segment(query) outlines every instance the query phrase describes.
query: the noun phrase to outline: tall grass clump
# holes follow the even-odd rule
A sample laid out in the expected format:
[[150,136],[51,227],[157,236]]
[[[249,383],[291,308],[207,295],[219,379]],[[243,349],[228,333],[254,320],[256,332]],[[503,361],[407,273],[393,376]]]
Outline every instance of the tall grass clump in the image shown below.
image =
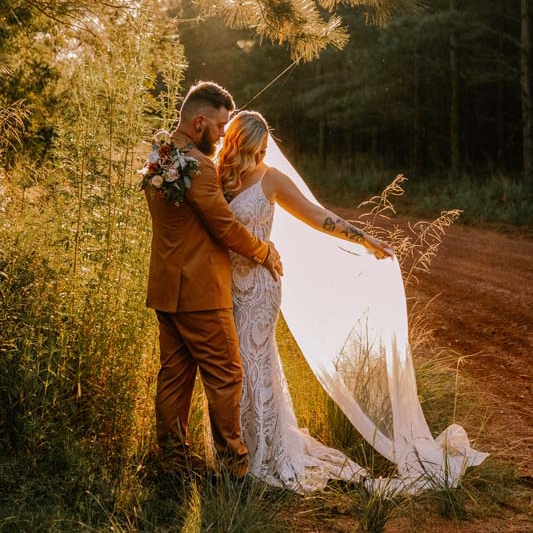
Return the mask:
[[205,531],[218,531],[226,533],[284,533],[289,531],[279,513],[290,499],[290,495],[284,491],[272,488],[258,480],[237,482],[231,479],[228,472],[222,469],[216,483],[192,481],[186,488],[188,494],[184,524],[184,530],[194,533],[201,533]]
[[[175,31],[158,15],[158,2],[144,1],[129,9],[104,8],[93,33],[71,34],[72,53],[62,66],[71,101],[59,124],[52,161],[37,170],[31,160],[19,160],[14,167],[1,173],[0,226],[0,451],[2,484],[6,473],[16,471],[17,487],[1,496],[2,507],[20,510],[42,491],[54,494],[47,500],[52,508],[72,507],[82,518],[92,507],[86,494],[97,492],[101,501],[128,506],[129,484],[136,483],[135,470],[152,446],[153,392],[157,362],[157,332],[151,312],[145,308],[145,287],[150,234],[149,218],[138,186],[139,144],[155,128],[172,120],[184,64],[183,51],[175,39]],[[151,94],[159,62],[173,66],[168,78],[169,95],[157,101]],[[27,527],[13,518],[4,523],[0,514],[0,529]],[[25,191],[21,186],[30,175],[33,186]]]
[[382,533],[386,525],[398,512],[399,508],[406,498],[386,485],[377,490],[371,487],[364,480],[357,483],[354,489],[350,494],[352,511],[359,523],[359,530],[362,533]]
[[[461,356],[449,349],[436,346],[431,325],[431,301],[424,305],[416,298],[410,298],[408,302],[409,324],[409,339],[417,378],[418,394],[427,420],[434,434],[438,434],[453,422],[463,423],[473,417],[474,425],[482,426],[483,418],[478,411],[479,403],[475,401],[475,392],[467,393],[460,379],[465,379],[460,372]],[[404,285],[407,291],[419,283],[418,274],[429,272],[448,228],[457,222],[462,213],[459,209],[444,210],[434,219],[401,226],[394,222],[395,202],[405,194],[404,185],[406,178],[399,174],[381,193],[360,204],[359,208],[364,211],[360,216],[359,221],[365,231],[392,244],[401,269]]]

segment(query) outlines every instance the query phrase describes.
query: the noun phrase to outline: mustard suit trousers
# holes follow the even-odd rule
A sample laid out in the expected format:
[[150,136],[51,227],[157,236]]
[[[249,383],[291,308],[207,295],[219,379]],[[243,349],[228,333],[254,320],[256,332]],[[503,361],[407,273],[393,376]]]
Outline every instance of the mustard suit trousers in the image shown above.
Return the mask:
[[156,406],[157,437],[160,447],[178,463],[184,461],[187,451],[187,425],[196,375],[198,367],[208,402],[210,420],[215,447],[219,460],[228,467],[233,476],[242,477],[247,473],[248,453],[240,432],[240,401],[242,389],[242,368],[240,358],[238,337],[231,308],[171,313],[156,310],[159,323],[160,365],[157,381]]

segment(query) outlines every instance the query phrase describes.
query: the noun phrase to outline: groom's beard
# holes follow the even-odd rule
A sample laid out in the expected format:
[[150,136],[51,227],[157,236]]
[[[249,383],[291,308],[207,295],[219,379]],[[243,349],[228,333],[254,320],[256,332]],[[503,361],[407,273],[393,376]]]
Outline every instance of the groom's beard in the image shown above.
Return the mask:
[[198,149],[203,153],[209,157],[211,157],[215,154],[217,141],[212,138],[208,129],[206,129],[202,132],[202,136],[197,144]]

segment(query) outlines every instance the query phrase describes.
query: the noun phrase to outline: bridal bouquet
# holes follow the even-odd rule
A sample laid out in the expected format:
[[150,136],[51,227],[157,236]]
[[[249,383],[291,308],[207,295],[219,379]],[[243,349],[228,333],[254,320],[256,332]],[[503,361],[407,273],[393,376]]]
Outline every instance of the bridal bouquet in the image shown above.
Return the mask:
[[172,141],[168,132],[162,131],[156,133],[152,146],[152,151],[149,155],[144,167],[139,171],[143,176],[140,190],[145,190],[150,184],[157,190],[156,194],[165,199],[167,203],[174,203],[177,207],[183,202],[186,191],[191,185],[191,173],[199,174],[199,161],[187,155],[188,151],[183,149],[179,150]]

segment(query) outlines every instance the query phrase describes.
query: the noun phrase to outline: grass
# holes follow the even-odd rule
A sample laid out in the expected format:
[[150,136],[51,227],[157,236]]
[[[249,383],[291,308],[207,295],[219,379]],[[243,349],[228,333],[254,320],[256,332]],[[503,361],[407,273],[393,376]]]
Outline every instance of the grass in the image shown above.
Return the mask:
[[[251,499],[241,499],[240,488],[228,483],[212,488],[204,476],[192,475],[183,480],[169,479],[160,472],[153,436],[153,388],[157,366],[155,319],[143,308],[144,270],[133,270],[135,278],[127,277],[127,290],[121,292],[95,274],[81,270],[74,281],[65,274],[61,239],[49,239],[62,230],[47,200],[26,206],[13,225],[12,212],[20,212],[16,194],[11,194],[12,202],[2,214],[0,261],[2,301],[0,308],[2,370],[0,376],[2,420],[0,474],[0,531],[193,531],[297,531],[306,521],[343,520],[351,530],[379,531],[380,525],[407,513],[411,522],[436,513],[458,520],[502,513],[513,507],[520,511],[525,504],[523,487],[507,464],[493,457],[480,467],[468,471],[458,488],[444,488],[402,502],[400,508],[395,500],[375,499],[361,487],[343,491],[342,502],[334,484],[319,496],[300,497],[275,494],[258,485]],[[427,309],[411,306],[412,339],[419,394],[429,425],[436,435],[454,420],[468,428],[470,436],[478,437],[485,424],[483,397],[455,368],[456,354],[431,347]],[[300,425],[324,443],[341,449],[377,476],[390,476],[392,465],[375,453],[321,389],[282,319],[277,332],[280,350]],[[205,418],[201,387],[196,388],[190,435],[198,454],[206,453],[203,441]],[[123,260],[127,266],[147,261],[146,247],[134,254],[134,246]],[[110,289],[116,298],[112,313],[104,312]],[[299,507],[300,516],[290,512]]]
[[258,480],[248,485],[241,482],[234,482],[224,472],[215,485],[205,484],[199,489],[195,482],[191,486],[188,515],[194,517],[190,522],[195,522],[195,527],[189,531],[223,531],[229,533],[261,532],[274,533],[284,533],[289,530],[279,515],[281,509],[287,505],[292,496],[284,491],[273,489]]
[[[367,491],[364,485],[340,488],[333,483],[323,494],[302,497],[278,493],[258,485],[243,497],[240,487],[224,481],[214,489],[204,475],[189,474],[182,479],[168,478],[159,467],[153,433],[153,399],[157,360],[157,330],[155,318],[144,307],[145,266],[148,258],[148,232],[138,230],[145,222],[142,202],[136,195],[114,203],[116,240],[127,244],[106,264],[104,239],[99,254],[93,255],[97,241],[90,234],[95,206],[82,217],[77,275],[72,277],[72,246],[65,246],[66,224],[75,225],[77,211],[66,209],[72,200],[52,191],[31,201],[7,179],[2,184],[6,192],[0,211],[0,321],[1,329],[0,412],[0,531],[254,531],[300,531],[306,524],[343,521],[347,530],[379,531],[392,520],[407,516],[413,525],[438,514],[454,521],[524,510],[528,494],[508,465],[495,457],[468,471],[458,487],[436,486],[434,491],[400,501]],[[458,371],[457,354],[432,346],[428,309],[412,303],[410,307],[411,339],[420,400],[429,425],[436,435],[454,421],[466,427],[471,437],[482,438],[486,421],[483,395]],[[321,388],[282,319],[276,333],[299,424],[325,444],[341,449],[375,476],[390,477],[394,467],[372,450]],[[204,455],[205,407],[201,386],[196,387],[190,424],[194,452]],[[431,261],[423,246],[415,254],[404,254],[407,274],[417,261]],[[121,224],[122,214],[127,207],[130,224]],[[397,242],[407,242],[400,234]],[[421,228],[427,238],[428,227]]]
[[280,518],[280,510],[292,496],[282,491],[276,491],[258,482],[247,488],[223,475],[221,481],[214,485],[206,478],[191,471],[175,477],[163,473],[156,461],[146,463],[137,471],[127,471],[114,479],[109,479],[91,465],[77,463],[77,472],[73,471],[74,464],[70,463],[67,471],[55,470],[53,465],[33,464],[12,461],[2,464],[1,479],[3,490],[0,499],[0,528],[1,532],[66,531],[114,531],[123,532],[146,531],[177,531],[192,533],[211,531],[233,533],[286,533],[288,529]]
[[399,508],[406,498],[396,493],[386,486],[377,491],[371,489],[363,482],[359,482],[350,494],[352,512],[359,522],[359,528],[362,533],[382,533],[390,519],[397,513]]
[[[138,230],[145,221],[140,199],[133,197],[125,202],[132,223],[120,226],[122,204],[115,203],[117,241],[129,243],[105,268],[105,252],[93,256],[95,241],[88,232],[93,221],[81,219],[78,272],[72,277],[71,246],[65,246],[65,220],[76,221],[76,209],[60,218],[57,213],[69,203],[52,190],[30,202],[10,181],[2,184],[6,192],[0,214],[1,338],[0,404],[2,429],[0,435],[0,531],[233,531],[297,531],[307,522],[344,520],[347,530],[380,531],[390,521],[406,515],[412,524],[438,514],[454,521],[523,510],[528,494],[507,464],[495,458],[467,472],[458,487],[435,486],[433,491],[403,500],[369,492],[363,484],[347,488],[332,484],[323,494],[300,497],[281,494],[258,485],[243,498],[240,487],[224,481],[214,489],[205,476],[190,473],[182,479],[168,478],[159,468],[153,433],[153,398],[157,361],[157,330],[155,318],[144,307],[145,266],[148,258],[148,232]],[[454,421],[466,426],[471,437],[481,438],[486,421],[483,395],[460,372],[457,354],[432,346],[428,309],[413,302],[410,306],[411,339],[420,400],[429,425],[436,435]],[[394,466],[373,451],[321,388],[281,318],[277,331],[279,347],[299,423],[325,444],[341,449],[375,476],[389,477]],[[205,404],[199,383],[194,398],[190,426],[194,452],[204,456]],[[408,275],[417,261],[429,269],[432,257],[422,245],[417,252],[403,254]],[[395,235],[398,243],[420,242],[418,236]],[[373,204],[380,216],[387,216],[380,202]],[[430,232],[427,225],[420,230],[426,240]]]

